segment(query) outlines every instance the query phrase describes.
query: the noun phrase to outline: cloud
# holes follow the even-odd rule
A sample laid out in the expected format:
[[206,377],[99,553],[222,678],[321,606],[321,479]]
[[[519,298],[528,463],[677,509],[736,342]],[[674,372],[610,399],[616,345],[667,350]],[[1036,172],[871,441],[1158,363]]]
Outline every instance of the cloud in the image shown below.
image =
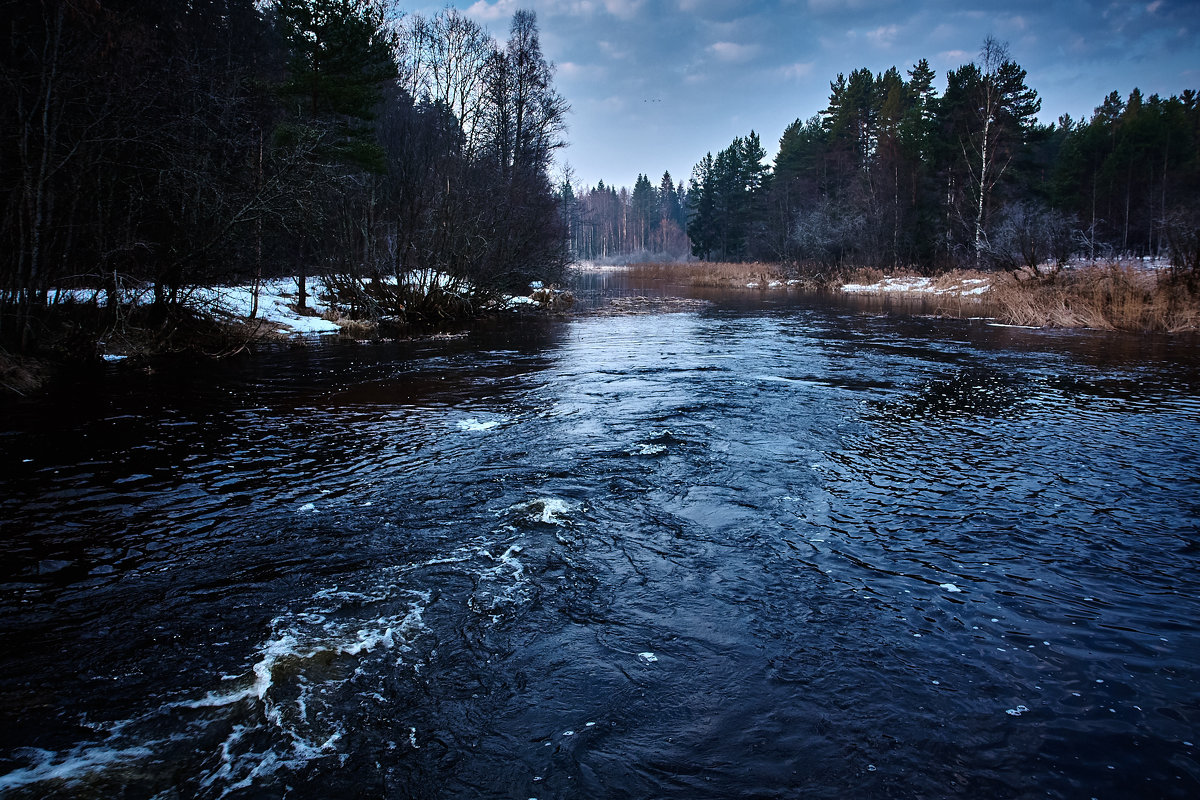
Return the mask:
[[567,79],[593,79],[597,77],[601,71],[595,68],[568,61],[557,64],[556,67],[557,75]]
[[597,46],[604,55],[615,60],[624,60],[629,58],[630,54],[628,50],[622,48],[610,41],[605,40],[597,41]]
[[511,17],[518,8],[517,0],[496,0],[495,4],[482,0],[478,0],[464,12],[472,18],[486,22],[493,22]]
[[574,0],[574,1],[564,5],[562,9],[567,14],[578,16],[589,16],[595,12],[595,4],[589,0]]
[[612,15],[621,19],[631,19],[637,15],[644,3],[644,0],[603,0],[603,4],[606,10]]
[[893,4],[896,0],[808,0],[809,11],[820,13],[847,11],[861,11],[879,8]]
[[707,50],[710,54],[720,60],[732,63],[741,63],[751,59],[761,50],[759,45],[745,45],[732,42],[720,41],[709,46]]
[[697,15],[704,18],[728,18],[744,14],[746,10],[744,0],[679,0],[679,9],[682,13]]
[[779,73],[786,79],[799,82],[811,76],[814,70],[815,62],[797,62],[780,68]]
[[882,47],[889,47],[894,41],[899,32],[899,26],[894,25],[886,25],[867,32],[866,37],[876,45]]
[[607,114],[612,114],[624,112],[628,107],[628,103],[625,97],[613,95],[601,99],[595,103],[596,110]]
[[942,22],[934,27],[927,35],[927,40],[934,41],[958,38],[961,34],[957,27],[946,22]]

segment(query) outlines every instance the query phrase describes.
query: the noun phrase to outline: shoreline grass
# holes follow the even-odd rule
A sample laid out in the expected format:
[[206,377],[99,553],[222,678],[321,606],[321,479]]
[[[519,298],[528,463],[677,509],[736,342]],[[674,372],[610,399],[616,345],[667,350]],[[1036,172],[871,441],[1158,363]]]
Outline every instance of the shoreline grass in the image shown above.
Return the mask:
[[1200,295],[1168,273],[1147,269],[1127,263],[1115,262],[1067,269],[1047,279],[1040,279],[1021,273],[1005,273],[997,277],[987,295],[987,300],[1004,323],[1036,327],[1079,328],[1154,333],[1177,333],[1200,330]]
[[634,280],[664,280],[698,288],[755,289],[789,286],[815,289],[827,287],[815,276],[803,276],[782,264],[767,262],[647,262],[629,264],[623,272]]
[[924,277],[914,270],[885,271],[867,267],[813,273],[774,263],[728,263],[724,262],[640,263],[629,265],[625,271],[634,280],[661,280],[698,288],[720,288],[733,290],[796,289],[804,291],[837,291],[853,285],[856,294],[937,303],[940,313],[951,316],[989,316],[1002,323],[1029,327],[1078,328],[1146,333],[1177,333],[1200,330],[1200,293],[1165,270],[1148,268],[1138,263],[1116,261],[1071,267],[1046,276],[1026,272],[989,272],[963,268]]

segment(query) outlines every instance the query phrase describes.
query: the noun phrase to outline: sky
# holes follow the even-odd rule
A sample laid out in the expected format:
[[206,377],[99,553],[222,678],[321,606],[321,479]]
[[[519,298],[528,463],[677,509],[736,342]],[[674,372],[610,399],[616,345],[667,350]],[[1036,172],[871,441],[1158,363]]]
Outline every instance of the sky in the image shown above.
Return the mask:
[[[714,154],[754,129],[772,159],[786,125],[818,113],[828,104],[830,80],[864,66],[877,74],[895,65],[903,74],[923,57],[936,72],[935,87],[945,90],[945,73],[975,59],[985,36],[1007,43],[1011,57],[1028,72],[1027,83],[1042,99],[1041,121],[1049,124],[1065,113],[1086,120],[1109,92],[1177,95],[1187,88],[1200,89],[1200,0],[1150,0],[1138,3],[1097,0],[1015,0],[975,3],[948,0],[469,0],[449,3],[485,27],[498,40],[505,41],[513,12],[521,8],[535,10],[544,55],[556,66],[555,87],[570,105],[566,148],[560,152],[555,178],[562,179],[566,165],[577,188],[604,184],[630,187],[645,172],[656,186],[666,170],[676,182],[689,179],[692,168],[708,151]],[[429,16],[441,5],[408,8]]]

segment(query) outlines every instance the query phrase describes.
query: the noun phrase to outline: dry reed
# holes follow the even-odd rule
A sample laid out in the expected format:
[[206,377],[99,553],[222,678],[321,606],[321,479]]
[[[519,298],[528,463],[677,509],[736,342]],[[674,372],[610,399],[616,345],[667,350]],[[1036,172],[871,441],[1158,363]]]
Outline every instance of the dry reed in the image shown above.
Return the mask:
[[49,376],[48,365],[36,360],[13,355],[0,348],[0,399],[9,394],[25,397],[35,393],[43,386]]
[[654,262],[629,265],[627,275],[636,280],[663,280],[698,287],[723,288],[764,288],[773,283],[783,283],[789,277],[783,265],[768,263],[689,262],[683,263]]
[[1065,270],[1049,279],[1038,279],[1020,273],[995,276],[986,300],[994,307],[999,319],[1010,324],[1040,327],[1073,327],[1146,332],[1177,332],[1200,329],[1200,297],[1167,275],[1128,264],[1113,263]]

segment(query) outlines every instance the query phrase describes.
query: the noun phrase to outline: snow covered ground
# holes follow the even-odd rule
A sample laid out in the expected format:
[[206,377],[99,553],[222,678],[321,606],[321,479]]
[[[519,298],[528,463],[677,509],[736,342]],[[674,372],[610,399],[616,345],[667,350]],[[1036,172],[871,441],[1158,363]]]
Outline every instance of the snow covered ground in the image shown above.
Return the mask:
[[[273,325],[279,333],[293,335],[315,335],[337,333],[342,329],[338,324],[322,317],[302,315],[295,310],[299,284],[293,279],[278,279],[265,282],[259,287],[257,316],[268,324]],[[201,288],[192,297],[202,307],[207,307],[234,317],[249,318],[253,305],[253,289],[249,286]],[[328,313],[330,309],[323,299],[328,291],[321,280],[312,280],[307,285],[309,307],[319,315]]]
[[946,295],[967,297],[982,295],[991,287],[986,279],[974,278],[966,278],[950,283],[926,277],[909,276],[907,277],[891,277],[872,284],[844,284],[841,288],[842,292],[856,294],[875,294],[908,293],[942,296]]
[[[298,293],[298,283],[293,277],[262,282],[258,292],[258,305],[256,318],[276,327],[279,333],[301,335],[336,333],[341,329],[338,325],[320,316],[330,310],[322,298],[328,293],[324,283],[317,278],[307,281],[308,307],[319,316],[301,315],[295,309]],[[253,307],[253,286],[242,286],[197,288],[187,293],[183,300],[184,305],[206,312],[238,318],[249,318]],[[77,289],[51,293],[52,298],[80,303],[95,303],[103,307],[108,299],[105,292],[89,289]],[[136,306],[149,305],[153,300],[153,291],[147,287],[125,288],[121,294],[121,303]]]
[[[340,316],[327,300],[331,294],[321,278],[309,278],[306,284],[308,313],[297,312],[298,284],[296,278],[280,278],[262,282],[258,289],[258,303],[255,318],[274,328],[280,335],[299,336],[335,334],[341,332]],[[188,292],[183,301],[185,305],[213,315],[248,320],[254,307],[254,290],[251,285],[224,287],[201,287]],[[51,297],[60,300],[103,305],[108,301],[105,292],[89,289],[52,292]],[[416,286],[447,287],[455,283],[451,277],[437,273],[416,273],[408,277]],[[122,291],[122,302],[132,305],[145,305],[153,302],[153,292],[146,287]],[[506,296],[501,299],[501,308],[514,310],[545,305],[530,296]],[[531,289],[542,290],[543,286],[539,283]]]
[[[932,278],[913,276],[889,277],[872,284],[844,284],[840,291],[855,294],[879,294],[905,293],[944,296],[979,297],[989,290],[991,281],[987,278],[955,277],[953,272],[947,276]],[[1080,270],[1102,268],[1114,266],[1155,273],[1170,269],[1170,263],[1166,258],[1158,257],[1120,259],[1095,263],[1084,261],[1074,262],[1064,265],[1064,270]],[[1042,270],[1048,273],[1051,266],[1045,265]],[[1035,274],[1026,270],[1029,276]]]

